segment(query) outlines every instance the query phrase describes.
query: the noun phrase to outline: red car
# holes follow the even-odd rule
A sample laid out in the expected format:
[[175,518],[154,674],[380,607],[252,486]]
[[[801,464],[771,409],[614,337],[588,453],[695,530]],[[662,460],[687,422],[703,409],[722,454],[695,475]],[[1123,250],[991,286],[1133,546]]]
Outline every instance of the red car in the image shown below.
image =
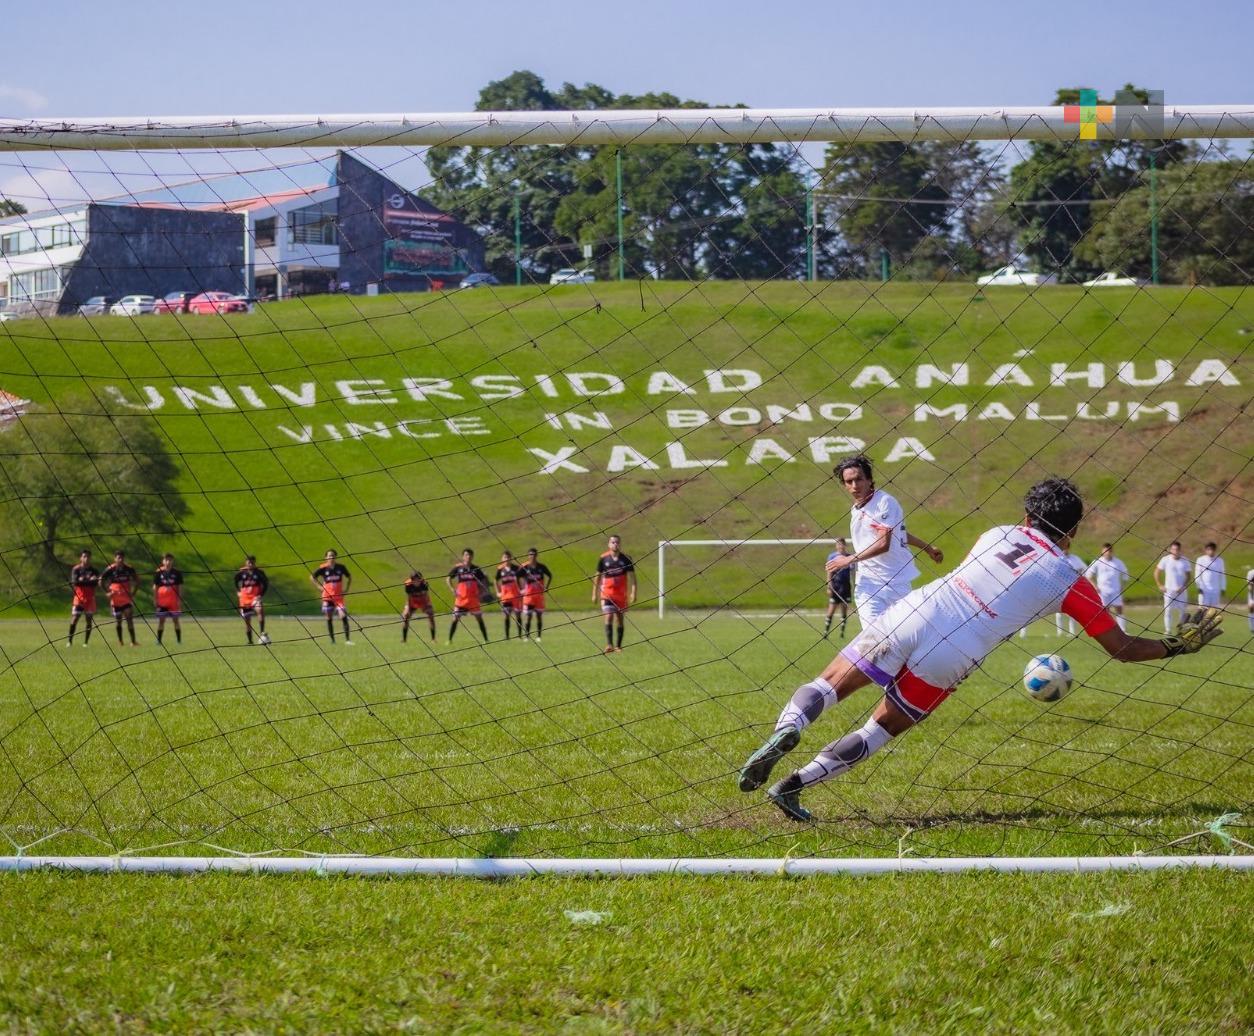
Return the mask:
[[157,300],[153,308],[153,314],[166,314],[186,312],[186,303],[195,296],[195,292],[181,291],[169,293]]
[[186,304],[188,312],[194,314],[210,314],[243,313],[248,311],[247,302],[228,293],[217,291],[207,291],[194,296]]

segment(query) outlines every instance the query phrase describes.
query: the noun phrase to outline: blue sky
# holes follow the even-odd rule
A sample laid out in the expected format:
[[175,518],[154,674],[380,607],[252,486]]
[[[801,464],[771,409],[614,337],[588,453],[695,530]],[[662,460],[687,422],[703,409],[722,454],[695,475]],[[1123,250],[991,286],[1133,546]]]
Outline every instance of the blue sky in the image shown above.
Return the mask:
[[[1046,104],[1059,84],[1088,85],[1110,92],[1126,81],[1165,91],[1167,103],[1254,102],[1248,52],[1254,33],[1254,3],[1051,3],[878,3],[682,3],[641,0],[631,4],[470,1],[462,4],[410,2],[266,4],[255,0],[217,0],[213,5],[73,0],[56,4],[55,24],[66,29],[64,40],[54,39],[49,18],[30,4],[12,5],[4,14],[5,59],[0,65],[0,118],[55,116],[459,111],[472,108],[481,85],[521,68],[531,68],[552,84],[596,82],[618,93],[661,89],[714,103],[742,103],[764,107]],[[44,192],[54,203],[78,191],[100,197],[119,191],[86,167],[68,179],[48,161],[0,153],[0,191]]]

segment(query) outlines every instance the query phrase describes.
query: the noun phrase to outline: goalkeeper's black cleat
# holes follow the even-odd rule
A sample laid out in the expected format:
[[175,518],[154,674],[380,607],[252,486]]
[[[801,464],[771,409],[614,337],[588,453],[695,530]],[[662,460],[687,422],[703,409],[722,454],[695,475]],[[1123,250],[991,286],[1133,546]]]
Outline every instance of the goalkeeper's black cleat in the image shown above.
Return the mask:
[[813,817],[810,811],[800,804],[799,798],[804,786],[799,776],[795,773],[771,786],[767,793],[768,799],[790,819],[800,823],[813,823]]
[[800,730],[795,727],[788,727],[772,734],[763,745],[750,756],[739,773],[739,787],[742,792],[751,792],[761,787],[766,781],[776,763],[797,746],[800,740]]

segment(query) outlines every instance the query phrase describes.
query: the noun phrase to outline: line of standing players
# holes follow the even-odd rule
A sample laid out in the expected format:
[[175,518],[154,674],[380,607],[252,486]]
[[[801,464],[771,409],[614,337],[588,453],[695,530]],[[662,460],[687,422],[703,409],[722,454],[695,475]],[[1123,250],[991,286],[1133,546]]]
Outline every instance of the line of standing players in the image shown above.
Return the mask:
[[[541,642],[546,600],[554,577],[533,546],[524,564],[518,564],[510,551],[503,552],[491,582],[474,560],[474,551],[468,548],[445,578],[455,600],[447,643],[451,644],[463,617],[474,616],[485,643],[489,636],[482,612],[483,604],[499,601],[504,615],[504,638],[532,639]],[[128,632],[130,646],[138,646],[134,624],[136,598],[141,578],[121,550],[114,553],[113,563],[100,573],[91,563],[91,551],[83,550],[69,577],[73,595],[67,647],[73,644],[80,619],[85,619],[83,645],[88,644],[95,624],[97,588],[103,588],[109,602],[119,645],[124,645],[123,626]],[[634,563],[622,550],[619,536],[610,536],[607,549],[598,559],[593,584],[593,601],[599,604],[605,619],[606,654],[622,650],[626,612],[635,601],[637,589]],[[346,598],[352,583],[352,575],[331,549],[309,579],[319,591],[329,638],[336,641],[335,619],[341,620],[345,645],[353,644]],[[270,644],[265,628],[264,600],[270,580],[250,554],[234,576],[239,615],[244,620],[247,643]],[[182,638],[181,626],[183,573],[175,567],[173,554],[166,553],[154,573],[152,587],[159,644],[163,642],[166,621],[171,620],[178,643]],[[432,642],[438,638],[429,582],[415,569],[403,585],[407,601],[402,612],[402,641],[407,641],[413,616],[425,614]]]

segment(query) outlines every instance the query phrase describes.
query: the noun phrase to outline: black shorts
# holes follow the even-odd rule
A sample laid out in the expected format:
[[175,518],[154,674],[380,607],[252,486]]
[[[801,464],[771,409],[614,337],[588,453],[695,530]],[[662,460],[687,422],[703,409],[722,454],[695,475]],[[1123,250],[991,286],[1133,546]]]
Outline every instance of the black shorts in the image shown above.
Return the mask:
[[852,594],[843,587],[836,587],[829,585],[829,604],[841,604],[850,605]]

